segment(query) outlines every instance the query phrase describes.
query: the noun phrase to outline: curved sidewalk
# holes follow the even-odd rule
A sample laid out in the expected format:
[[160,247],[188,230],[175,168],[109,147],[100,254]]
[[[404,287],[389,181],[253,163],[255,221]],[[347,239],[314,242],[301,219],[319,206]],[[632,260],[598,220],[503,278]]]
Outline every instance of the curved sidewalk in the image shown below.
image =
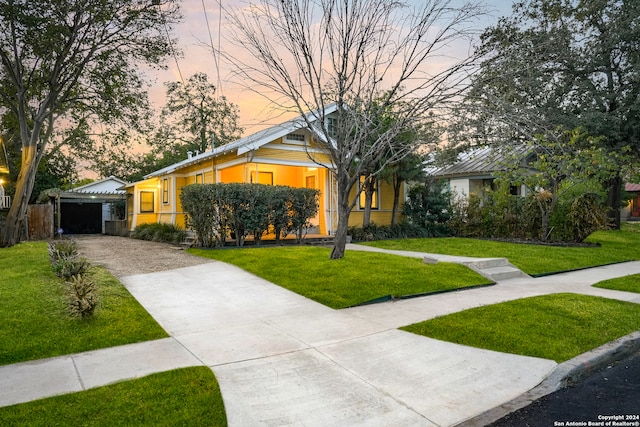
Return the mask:
[[220,384],[230,426],[283,425],[451,426],[481,414],[526,393],[551,375],[558,365],[553,361],[482,350],[426,338],[397,330],[401,326],[473,307],[547,293],[570,292],[598,295],[640,303],[640,295],[592,288],[591,284],[601,280],[640,272],[640,262],[627,263],[536,279],[525,278],[499,282],[496,286],[334,311],[223,262],[210,262],[186,268],[124,277],[122,281],[132,294],[172,337],[167,339],[0,367],[0,407],[47,396],[81,390],[183,366],[204,365],[212,368]]

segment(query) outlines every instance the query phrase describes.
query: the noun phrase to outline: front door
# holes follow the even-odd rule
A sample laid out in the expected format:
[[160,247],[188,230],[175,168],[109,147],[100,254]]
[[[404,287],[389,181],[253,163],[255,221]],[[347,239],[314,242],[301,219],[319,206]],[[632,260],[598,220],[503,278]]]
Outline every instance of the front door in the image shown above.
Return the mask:
[[[318,189],[317,184],[317,176],[314,172],[314,174],[310,174],[305,176],[305,188],[307,188]],[[310,222],[313,227],[317,227],[319,223],[319,212],[318,212],[315,217],[311,218]],[[310,232],[314,233],[314,230]],[[315,231],[316,233],[319,231]]]

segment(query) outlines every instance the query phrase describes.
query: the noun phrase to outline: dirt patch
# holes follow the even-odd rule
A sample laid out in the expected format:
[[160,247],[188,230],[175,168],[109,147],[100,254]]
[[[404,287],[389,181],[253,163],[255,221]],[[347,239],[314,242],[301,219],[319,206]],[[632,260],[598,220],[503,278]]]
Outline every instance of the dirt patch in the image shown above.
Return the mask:
[[179,247],[169,244],[146,241],[123,237],[99,235],[79,235],[72,237],[77,243],[80,255],[86,258],[94,265],[104,267],[117,277],[122,277],[137,274],[143,274],[203,264],[211,261],[187,253]]

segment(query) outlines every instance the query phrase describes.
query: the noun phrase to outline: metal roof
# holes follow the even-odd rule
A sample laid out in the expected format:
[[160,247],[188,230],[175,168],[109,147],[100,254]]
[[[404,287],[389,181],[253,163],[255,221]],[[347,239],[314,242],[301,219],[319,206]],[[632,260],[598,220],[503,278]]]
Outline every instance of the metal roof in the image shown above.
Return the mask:
[[308,113],[304,116],[300,116],[282,123],[257,132],[227,144],[217,147],[210,151],[193,156],[144,176],[145,180],[146,179],[171,173],[185,166],[196,163],[234,151],[239,155],[255,150],[266,144],[297,130],[307,127],[305,117],[310,121],[314,121],[320,116],[325,116],[337,110],[336,104],[331,104],[325,107],[322,115],[319,114],[320,110],[316,110]]
[[626,183],[625,186],[625,191],[630,192],[640,192],[640,184],[630,183]]
[[513,153],[495,149],[490,146],[485,146],[472,149],[468,151],[459,153],[455,162],[449,165],[438,167],[428,167],[424,170],[431,175],[442,177],[485,175],[498,171],[504,170],[506,162],[513,161]]

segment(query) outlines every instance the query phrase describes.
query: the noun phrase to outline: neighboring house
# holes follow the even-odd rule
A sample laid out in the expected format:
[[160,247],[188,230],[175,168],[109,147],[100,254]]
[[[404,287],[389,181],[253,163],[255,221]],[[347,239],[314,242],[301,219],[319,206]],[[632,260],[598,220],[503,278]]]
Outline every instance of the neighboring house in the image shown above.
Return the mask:
[[[489,189],[495,189],[495,185],[496,173],[505,169],[505,163],[507,159],[504,155],[489,147],[477,148],[458,154],[456,161],[449,165],[438,167],[427,167],[425,170],[429,175],[443,179],[447,182],[449,189],[458,197],[467,197],[471,194],[482,195]],[[527,190],[524,185],[511,187],[511,195],[526,196]]]
[[622,210],[621,215],[621,219],[623,220],[640,221],[640,184],[626,183],[625,186],[625,191],[631,195],[631,198],[627,207]]
[[[302,117],[298,117],[203,153],[189,153],[186,159],[145,176],[144,180],[127,185],[127,217],[129,229],[133,230],[137,225],[148,223],[167,223],[185,227],[185,216],[181,206],[180,195],[182,187],[192,184],[228,183],[256,183],[320,189],[319,210],[317,217],[311,221],[314,228],[311,232],[326,235],[333,235],[337,226],[337,190],[330,159],[317,143]],[[393,189],[388,183],[380,181],[374,196],[371,220],[378,224],[390,224],[393,202]],[[350,216],[349,225],[362,225],[364,207],[362,197]],[[332,105],[325,108],[324,115],[329,121],[336,107]],[[306,117],[314,117],[312,112]]]
[[111,175],[110,177],[65,191],[50,191],[48,195],[55,207],[54,211],[59,214],[55,223],[56,228],[62,228],[65,234],[99,234],[104,233],[107,222],[111,221],[124,220],[126,193],[122,188],[126,182]]

